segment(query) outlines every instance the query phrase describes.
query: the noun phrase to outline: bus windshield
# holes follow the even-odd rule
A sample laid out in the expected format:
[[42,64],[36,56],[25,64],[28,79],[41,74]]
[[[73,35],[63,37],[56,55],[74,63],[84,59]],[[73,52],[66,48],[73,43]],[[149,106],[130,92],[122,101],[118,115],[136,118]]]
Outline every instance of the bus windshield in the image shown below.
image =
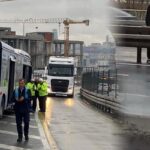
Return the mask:
[[49,64],[48,69],[48,75],[53,76],[59,76],[70,77],[74,75],[73,73],[74,71],[74,66],[72,65],[67,65],[53,64]]

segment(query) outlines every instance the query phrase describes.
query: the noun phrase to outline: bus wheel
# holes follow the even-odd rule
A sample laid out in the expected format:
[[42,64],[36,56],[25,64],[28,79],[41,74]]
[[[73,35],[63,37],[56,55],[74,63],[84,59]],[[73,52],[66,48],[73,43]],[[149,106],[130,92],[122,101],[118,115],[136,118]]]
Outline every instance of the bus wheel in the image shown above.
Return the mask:
[[5,101],[5,100],[4,96],[3,96],[0,109],[0,118],[2,118],[4,114]]

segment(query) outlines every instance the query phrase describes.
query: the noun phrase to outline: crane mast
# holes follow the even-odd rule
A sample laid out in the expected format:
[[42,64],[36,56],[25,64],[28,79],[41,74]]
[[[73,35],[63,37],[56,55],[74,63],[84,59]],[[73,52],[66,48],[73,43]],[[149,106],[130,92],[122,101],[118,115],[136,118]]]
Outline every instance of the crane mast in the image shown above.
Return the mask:
[[69,19],[67,19],[63,21],[65,34],[64,35],[64,56],[67,57],[69,56],[69,25],[72,24],[84,24],[88,26],[89,24],[89,20],[76,21]]

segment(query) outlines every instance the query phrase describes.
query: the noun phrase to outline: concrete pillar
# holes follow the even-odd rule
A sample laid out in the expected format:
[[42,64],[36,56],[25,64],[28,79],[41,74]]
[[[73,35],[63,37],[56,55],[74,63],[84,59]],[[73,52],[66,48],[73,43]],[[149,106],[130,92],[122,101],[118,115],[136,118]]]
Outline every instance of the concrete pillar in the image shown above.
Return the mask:
[[137,64],[141,64],[141,61],[142,49],[141,47],[137,47]]
[[150,60],[150,48],[147,48],[147,59]]
[[82,67],[83,55],[83,44],[80,44],[80,64]]
[[60,43],[59,55],[61,55],[62,48],[62,44]]
[[54,55],[56,56],[57,55],[58,47],[57,43],[55,43],[55,48]]
[[27,51],[30,55],[31,53],[31,44],[30,40],[28,40]]
[[75,44],[73,44],[73,57],[75,57],[75,48],[76,48]]
[[[79,61],[78,65],[79,65],[77,69],[77,80],[80,81],[80,79],[82,71],[82,67],[83,55],[83,44],[80,43],[80,56],[77,58],[81,60],[77,60]],[[76,53],[76,55],[77,55],[77,54]]]
[[20,48],[19,45],[19,39],[16,39],[16,43],[15,47],[19,49]]
[[39,61],[37,57],[38,57],[39,49],[39,45],[41,45],[37,42],[39,41],[34,41],[34,45],[35,49],[34,47],[35,60],[35,68],[38,69],[38,63]]

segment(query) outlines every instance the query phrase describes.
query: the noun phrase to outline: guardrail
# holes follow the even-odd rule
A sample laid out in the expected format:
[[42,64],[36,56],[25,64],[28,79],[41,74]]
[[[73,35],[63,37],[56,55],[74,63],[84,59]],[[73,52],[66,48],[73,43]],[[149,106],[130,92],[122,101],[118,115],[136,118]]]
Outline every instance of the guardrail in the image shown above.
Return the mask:
[[98,108],[104,111],[104,112],[113,113],[111,114],[115,113],[119,113],[124,109],[122,105],[118,102],[116,98],[111,98],[108,96],[106,96],[92,92],[89,91],[82,88],[81,89],[80,91],[81,97],[85,98],[88,102],[92,104]]

